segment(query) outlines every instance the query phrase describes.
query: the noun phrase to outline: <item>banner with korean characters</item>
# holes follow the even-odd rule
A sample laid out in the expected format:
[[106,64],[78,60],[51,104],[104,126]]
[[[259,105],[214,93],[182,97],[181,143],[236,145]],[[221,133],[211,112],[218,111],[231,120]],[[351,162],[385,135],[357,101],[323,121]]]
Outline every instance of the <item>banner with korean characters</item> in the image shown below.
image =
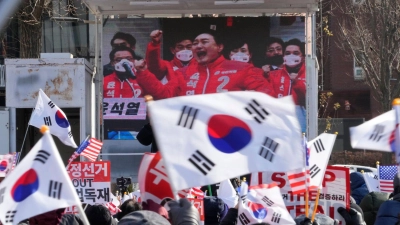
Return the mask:
[[68,172],[73,184],[82,203],[92,204],[99,204],[106,203],[110,202],[110,183],[111,179],[110,172],[110,161],[97,161],[95,162],[71,162]]
[[[339,219],[341,225],[346,225],[345,221],[337,211],[339,207],[350,208],[350,185],[349,170],[348,168],[340,167],[328,166],[325,173],[321,191],[320,191],[318,208],[317,213],[319,213],[327,215],[334,219]],[[305,193],[294,195],[291,189],[287,175],[285,172],[278,172],[272,173],[268,172],[264,172],[262,176],[263,183],[269,183],[276,182],[281,189],[282,196],[288,211],[294,218],[305,213]],[[313,209],[317,194],[317,190],[313,191],[310,191],[309,198],[310,216]]]
[[146,120],[146,104],[143,98],[103,98],[103,117],[105,120],[110,119],[116,119],[120,120],[124,119],[133,120]]

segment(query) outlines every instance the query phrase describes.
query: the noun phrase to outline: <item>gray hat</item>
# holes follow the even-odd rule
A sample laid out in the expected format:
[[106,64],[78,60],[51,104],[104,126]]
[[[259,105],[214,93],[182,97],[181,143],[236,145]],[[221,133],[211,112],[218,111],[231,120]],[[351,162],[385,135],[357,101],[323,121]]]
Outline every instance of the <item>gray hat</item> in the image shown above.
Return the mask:
[[169,221],[167,219],[155,212],[146,210],[138,210],[140,211],[135,211],[130,213],[126,215],[119,221],[118,225],[170,225]]
[[[336,225],[335,220],[326,215],[317,213],[315,217],[315,221],[320,225]],[[300,223],[304,220],[305,216],[304,214],[299,216],[294,219],[296,223],[296,225],[300,225]]]

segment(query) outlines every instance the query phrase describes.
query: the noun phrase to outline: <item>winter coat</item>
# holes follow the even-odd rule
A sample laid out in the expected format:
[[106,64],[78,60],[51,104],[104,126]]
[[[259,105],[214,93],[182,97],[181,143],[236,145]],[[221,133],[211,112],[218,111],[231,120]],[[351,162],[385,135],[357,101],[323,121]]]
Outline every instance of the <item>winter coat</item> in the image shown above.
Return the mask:
[[382,203],[377,214],[376,220],[374,224],[377,225],[394,225],[399,221],[398,217],[400,213],[400,193],[394,196],[392,200],[388,200]]
[[369,192],[364,179],[361,173],[357,172],[354,172],[350,174],[351,188],[351,195],[355,200],[357,205],[358,204],[359,205],[364,196],[368,194]]
[[365,196],[362,200],[360,204],[360,206],[364,214],[364,219],[367,225],[372,225],[374,224],[376,219],[377,213],[382,203],[388,200],[389,194],[390,193],[378,192],[371,192]]

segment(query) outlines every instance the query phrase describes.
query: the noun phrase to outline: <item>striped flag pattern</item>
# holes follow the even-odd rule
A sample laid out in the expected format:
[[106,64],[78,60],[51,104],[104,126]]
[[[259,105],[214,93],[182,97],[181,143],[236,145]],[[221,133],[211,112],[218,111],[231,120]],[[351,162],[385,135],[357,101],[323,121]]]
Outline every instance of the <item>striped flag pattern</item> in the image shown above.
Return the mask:
[[387,166],[380,166],[378,167],[379,181],[379,187],[381,192],[383,192],[392,193],[394,189],[393,188],[393,181],[394,177],[397,173],[397,165],[391,165]]
[[308,185],[310,182],[310,174],[309,165],[310,151],[308,147],[307,146],[307,140],[305,136],[303,136],[303,142],[302,144],[305,152],[305,167],[306,168],[301,171],[297,170],[298,171],[291,171],[287,172],[288,179],[292,190],[293,194],[300,194],[306,192]]
[[199,188],[201,187],[193,187],[195,188],[191,188],[190,193],[194,196],[195,196],[199,199],[203,199],[204,197],[204,192]]
[[102,142],[94,138],[90,138],[89,140],[86,140],[83,142],[81,144],[78,148],[73,154],[68,161],[68,164],[67,169],[69,165],[69,164],[75,160],[79,155],[85,156],[87,158],[91,161],[96,161],[98,154],[99,154],[103,144]]

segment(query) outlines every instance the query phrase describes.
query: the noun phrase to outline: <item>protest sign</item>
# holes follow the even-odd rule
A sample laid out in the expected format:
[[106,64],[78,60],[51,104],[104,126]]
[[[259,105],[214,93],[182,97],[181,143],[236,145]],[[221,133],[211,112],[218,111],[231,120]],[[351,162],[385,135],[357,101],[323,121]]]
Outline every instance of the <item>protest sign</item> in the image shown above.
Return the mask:
[[95,204],[99,204],[106,203],[110,202],[110,161],[97,161],[95,162],[72,162],[68,170],[69,175],[80,199],[82,203]]
[[[342,225],[346,224],[344,220],[336,210],[340,207],[350,208],[350,185],[349,170],[348,168],[340,167],[328,166],[323,179],[321,192],[320,190],[319,203],[317,213],[319,213],[327,215],[334,219],[338,219]],[[264,172],[261,177],[257,178],[263,181],[261,182],[266,184],[276,182],[281,189],[281,193],[287,209],[292,216],[295,217],[305,213],[305,193],[294,195],[291,189],[287,175],[285,172]],[[309,197],[310,209],[313,210],[315,201],[317,194],[317,190],[313,191],[310,191]]]

